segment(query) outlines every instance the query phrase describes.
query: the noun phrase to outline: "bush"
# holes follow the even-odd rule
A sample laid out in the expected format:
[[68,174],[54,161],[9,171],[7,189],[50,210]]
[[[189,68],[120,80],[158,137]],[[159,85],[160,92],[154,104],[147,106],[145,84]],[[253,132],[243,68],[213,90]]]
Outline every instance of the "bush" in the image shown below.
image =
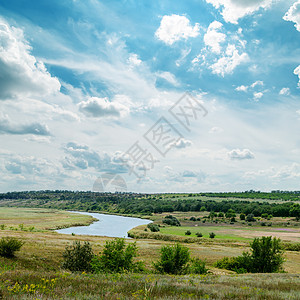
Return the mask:
[[198,237],[203,237],[203,234],[199,232],[197,232],[196,235]]
[[192,259],[190,268],[189,269],[189,273],[194,274],[207,274],[208,270],[205,265],[205,261],[200,260],[199,258],[194,258],[196,259]]
[[254,222],[257,220],[255,219],[253,214],[248,214],[246,218],[246,221],[249,222]]
[[191,218],[190,216],[190,221],[196,221],[197,219],[196,218],[192,216]]
[[236,222],[236,221],[235,217],[232,217],[230,221],[232,223]]
[[141,262],[134,262],[133,260],[137,255],[137,247],[135,242],[129,244],[125,246],[125,238],[117,238],[111,241],[106,241],[103,252],[93,258],[91,263],[92,271],[96,273],[101,273],[105,272],[112,273],[120,273],[126,271],[142,271],[142,266]]
[[152,231],[150,232],[159,232],[160,230],[159,226],[156,224],[151,223],[146,226]]
[[181,224],[177,218],[171,215],[169,215],[165,217],[163,221],[163,223],[164,223],[171,226],[181,226]]
[[215,239],[216,234],[214,232],[210,232],[212,233],[209,233],[209,238],[213,239],[214,237]]
[[248,272],[247,271],[247,269],[245,269],[245,265],[247,264],[247,256],[240,256],[236,257],[225,257],[217,261],[214,265],[216,267],[221,269],[225,269],[234,271],[239,274]]
[[282,270],[282,265],[284,261],[283,256],[283,252],[280,243],[280,239],[269,237],[264,237],[260,238],[255,238],[253,242],[250,245],[252,253],[244,252],[241,256],[230,258],[226,257],[216,262],[215,267],[222,268],[234,271],[238,273],[244,272],[259,273],[269,273],[278,272]]
[[63,259],[64,259],[62,267],[69,270],[73,272],[80,271],[90,271],[91,269],[91,262],[94,255],[92,249],[92,248],[89,242],[84,242],[83,246],[79,241],[75,241],[72,246],[66,246],[66,248],[63,254]]
[[5,237],[0,239],[0,256],[7,257],[5,258],[10,258],[14,257],[15,252],[20,250],[24,243],[24,242],[12,237]]
[[160,260],[153,264],[156,270],[160,273],[165,274],[163,273],[172,274],[183,274],[187,272],[188,268],[188,263],[190,259],[190,255],[189,250],[188,248],[177,243],[178,244],[176,244],[172,246],[163,246],[160,251],[161,255]]
[[185,233],[185,235],[191,235],[191,231],[189,230],[188,229]]
[[240,220],[245,220],[246,217],[244,213],[241,213],[240,216]]

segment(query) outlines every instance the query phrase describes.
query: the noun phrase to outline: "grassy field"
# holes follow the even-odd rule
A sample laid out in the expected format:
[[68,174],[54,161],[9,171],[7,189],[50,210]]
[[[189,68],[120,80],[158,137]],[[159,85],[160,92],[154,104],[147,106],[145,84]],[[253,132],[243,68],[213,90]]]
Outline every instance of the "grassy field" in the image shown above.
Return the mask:
[[93,218],[89,216],[85,215],[77,214],[59,210],[51,209],[25,208],[0,207],[0,226],[5,225],[1,227],[8,229],[22,229],[28,230],[33,227],[38,230],[47,230],[63,228],[73,226],[88,225],[93,222]]
[[[246,242],[237,247],[219,244],[217,239],[211,244],[184,244],[190,249],[192,257],[199,257],[205,260],[210,271],[209,275],[170,276],[153,274],[152,262],[158,259],[161,246],[172,244],[171,242],[159,240],[136,240],[139,249],[137,259],[143,261],[147,270],[145,274],[117,274],[113,275],[73,274],[67,272],[61,268],[62,254],[66,246],[71,244],[75,241],[89,241],[95,253],[99,252],[108,238],[93,236],[76,236],[59,234],[55,232],[45,230],[51,222],[51,216],[57,226],[66,225],[66,221],[71,219],[77,222],[76,215],[70,215],[65,212],[30,209],[23,209],[16,212],[16,209],[2,211],[0,223],[15,226],[16,230],[5,229],[0,231],[0,238],[6,236],[14,236],[26,242],[14,259],[0,258],[0,298],[7,299],[299,299],[300,289],[300,253],[287,251],[284,269],[289,273],[281,274],[254,274],[238,275],[229,271],[216,269],[212,266],[215,261],[225,256],[236,256],[249,249]],[[20,229],[18,224],[31,225],[44,231],[25,231]],[[134,241],[127,239],[127,243]],[[35,220],[30,219],[32,214]]]

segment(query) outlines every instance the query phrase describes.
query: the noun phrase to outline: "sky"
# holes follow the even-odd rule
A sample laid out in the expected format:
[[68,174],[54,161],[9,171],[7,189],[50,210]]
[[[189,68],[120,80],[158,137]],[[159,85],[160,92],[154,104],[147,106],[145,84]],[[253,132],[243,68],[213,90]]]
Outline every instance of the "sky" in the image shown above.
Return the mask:
[[0,192],[31,190],[79,190],[149,192],[193,192],[263,190],[300,190],[300,1],[290,0],[151,0],[84,0],[9,0],[0,0]]

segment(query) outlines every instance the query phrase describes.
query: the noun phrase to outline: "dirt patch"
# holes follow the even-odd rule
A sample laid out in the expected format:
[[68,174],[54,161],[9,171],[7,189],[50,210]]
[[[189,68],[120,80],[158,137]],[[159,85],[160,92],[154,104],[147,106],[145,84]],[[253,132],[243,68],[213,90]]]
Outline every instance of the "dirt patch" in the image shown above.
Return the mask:
[[[279,238],[284,241],[287,241],[300,242],[300,232],[295,229],[293,232],[287,231],[283,232],[273,231],[253,231],[237,229],[234,229],[230,231],[231,234],[239,236],[246,238],[253,238],[265,236],[270,236],[274,237]],[[228,234],[228,230],[220,230],[219,233],[221,233]]]

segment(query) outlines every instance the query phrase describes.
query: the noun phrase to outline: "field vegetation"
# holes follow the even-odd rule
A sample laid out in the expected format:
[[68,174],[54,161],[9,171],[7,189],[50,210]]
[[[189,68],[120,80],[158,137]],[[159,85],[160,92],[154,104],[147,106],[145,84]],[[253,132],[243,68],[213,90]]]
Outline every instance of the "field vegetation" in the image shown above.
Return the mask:
[[[1,195],[0,205],[10,205],[0,208],[0,238],[14,238],[21,242],[21,248],[10,258],[0,256],[0,298],[9,299],[299,299],[300,289],[300,270],[299,221],[295,212],[291,213],[291,209],[298,209],[299,193],[268,193],[269,199],[264,201],[265,193],[256,198],[261,193],[251,192],[246,194],[242,204],[253,205],[258,208],[271,208],[285,213],[272,213],[261,210],[260,214],[239,209],[241,201],[233,197],[242,195],[229,194],[229,198],[219,194],[199,194],[123,195],[107,194],[99,195],[100,201],[94,198],[95,210],[104,212],[125,213],[122,207],[132,202],[126,212],[130,214],[141,215],[154,221],[151,226],[142,225],[130,232],[136,239],[117,242],[113,239],[95,236],[62,235],[52,229],[88,224],[94,221],[90,217],[59,210],[64,209],[90,210],[89,198],[93,193],[57,192],[18,193]],[[285,273],[251,274],[237,274],[245,271],[253,272],[249,269],[235,268],[240,261],[238,257],[251,257],[253,243],[263,236],[281,238],[283,248],[283,264],[276,271]],[[179,211],[167,209],[159,212],[140,209],[144,203],[158,205],[171,204],[175,207],[179,202],[185,206]],[[86,268],[71,269],[65,263],[68,255],[72,257],[87,257],[86,266],[94,266],[90,269]],[[123,256],[124,261],[119,261],[121,267],[111,272],[110,261]],[[127,270],[121,265],[130,258],[130,266]],[[185,260],[180,260],[180,253],[185,253]],[[224,209],[215,210],[218,202]],[[260,254],[260,243],[254,245]],[[193,210],[193,204],[199,204],[197,210]],[[216,234],[214,238],[208,237],[212,233]],[[185,211],[190,204],[190,210]],[[181,264],[182,268],[176,269]]]

